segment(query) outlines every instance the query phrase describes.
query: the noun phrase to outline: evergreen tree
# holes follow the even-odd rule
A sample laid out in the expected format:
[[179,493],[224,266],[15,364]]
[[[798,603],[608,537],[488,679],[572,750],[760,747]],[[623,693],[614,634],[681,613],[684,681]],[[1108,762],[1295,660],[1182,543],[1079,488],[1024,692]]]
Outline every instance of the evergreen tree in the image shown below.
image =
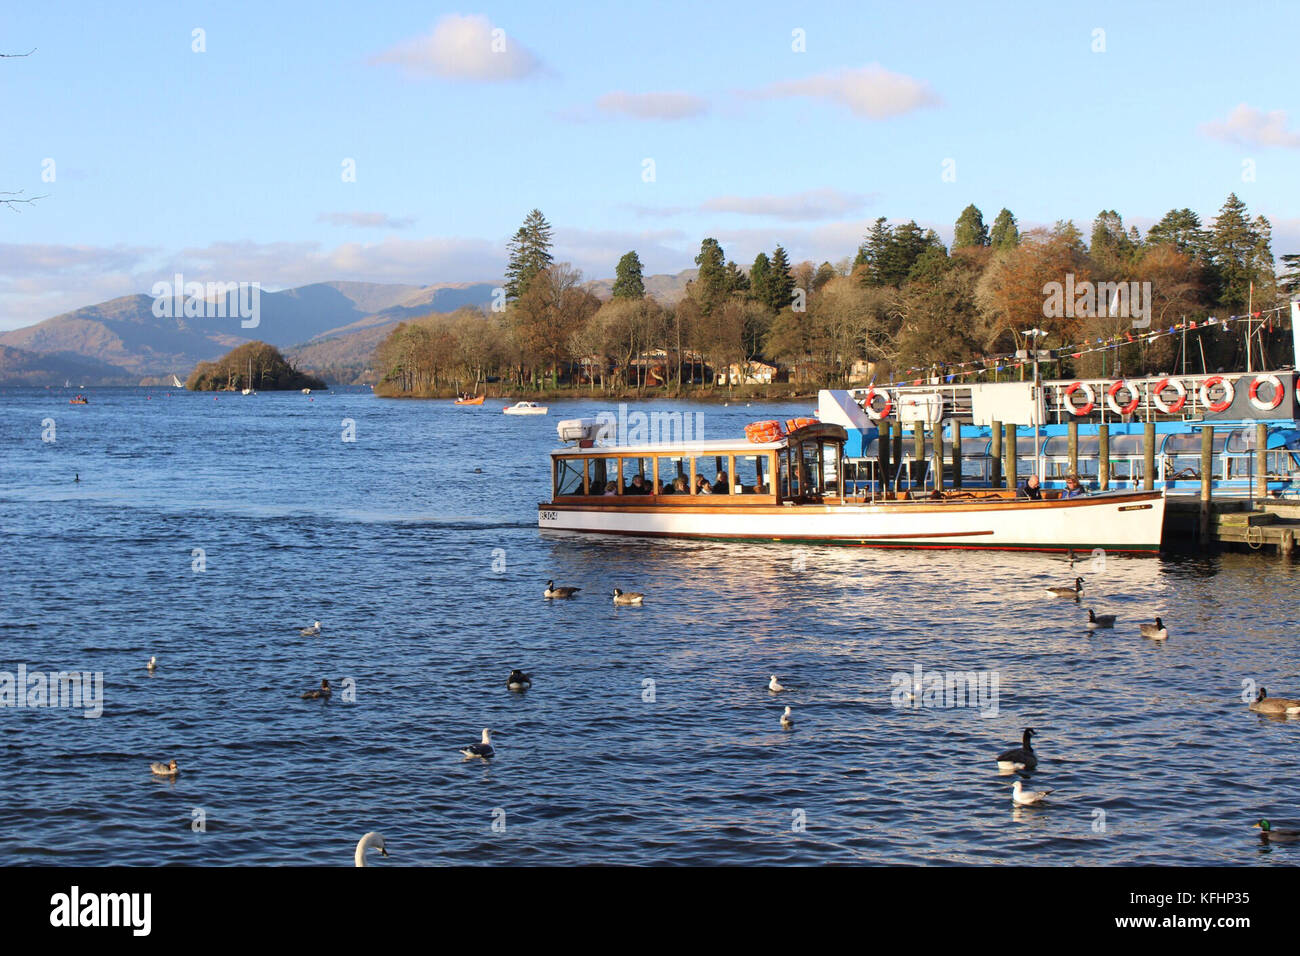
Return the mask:
[[1287,295],[1294,295],[1300,293],[1300,254],[1289,254],[1281,256],[1281,262],[1285,270],[1284,274],[1280,278],[1280,290]]
[[1217,283],[1219,304],[1227,308],[1236,309],[1245,306],[1249,300],[1251,283],[1271,282],[1272,278],[1270,241],[1272,228],[1262,216],[1253,221],[1249,219],[1246,206],[1234,193],[1229,195],[1214,222],[1209,234],[1209,252]]
[[771,271],[770,261],[765,252],[759,252],[756,257],[751,267],[749,275],[750,294],[753,299],[765,305],[769,297],[769,282]]
[[1148,232],[1146,242],[1151,245],[1158,244],[1169,244],[1180,252],[1203,260],[1208,258],[1207,235],[1196,213],[1187,208],[1168,211]]
[[981,246],[988,246],[990,241],[988,230],[985,225],[981,212],[974,204],[970,204],[961,213],[955,224],[953,249]]
[[795,285],[795,281],[791,271],[788,255],[783,247],[778,243],[771,259],[766,302],[771,311],[778,312],[790,309]]
[[863,280],[866,285],[880,286],[885,284],[882,277],[883,264],[888,255],[892,238],[892,229],[888,226],[886,217],[878,217],[859,250],[855,266],[865,266]]
[[528,215],[523,224],[509,243],[509,258],[506,273],[505,293],[508,300],[517,300],[525,294],[530,283],[537,274],[549,267],[552,261],[551,248],[551,227],[539,209],[534,209]]
[[727,266],[728,286],[728,292],[745,292],[749,290],[751,282],[735,261],[729,261]]
[[1090,254],[1096,264],[1109,273],[1117,274],[1129,263],[1135,250],[1132,242],[1124,228],[1121,216],[1115,210],[1105,210],[1100,212],[1094,221],[1091,237]]
[[1006,249],[1013,248],[1019,244],[1020,238],[1016,219],[1008,209],[1003,208],[998,214],[992,227],[990,238],[990,245],[995,249]]
[[698,268],[697,277],[692,284],[694,293],[703,312],[707,313],[729,295],[731,278],[726,264],[725,255],[722,248],[716,239],[707,238],[702,242],[700,252],[694,260]]
[[643,299],[645,295],[642,264],[636,252],[630,251],[621,257],[616,267],[616,276],[612,290],[613,298],[632,299]]

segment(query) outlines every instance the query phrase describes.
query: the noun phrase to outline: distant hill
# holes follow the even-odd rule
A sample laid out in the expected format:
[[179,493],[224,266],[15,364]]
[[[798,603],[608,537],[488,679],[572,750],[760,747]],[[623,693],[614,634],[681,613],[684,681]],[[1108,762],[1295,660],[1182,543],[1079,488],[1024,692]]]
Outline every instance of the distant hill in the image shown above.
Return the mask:
[[135,376],[126,370],[100,361],[75,355],[42,354],[0,345],[0,383],[11,385],[61,385],[66,381],[75,386],[94,384],[135,384]]

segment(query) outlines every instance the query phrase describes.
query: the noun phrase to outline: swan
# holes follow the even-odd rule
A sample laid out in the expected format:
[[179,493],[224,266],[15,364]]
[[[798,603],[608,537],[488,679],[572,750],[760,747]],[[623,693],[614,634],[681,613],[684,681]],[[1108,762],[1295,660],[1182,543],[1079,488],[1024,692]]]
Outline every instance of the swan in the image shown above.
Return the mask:
[[1037,733],[1031,728],[1026,728],[1023,733],[1021,748],[1011,749],[997,757],[997,761],[999,770],[1033,770],[1037,763],[1036,756],[1032,748],[1031,739]]
[[557,598],[570,598],[583,589],[580,588],[566,587],[555,587],[553,581],[548,580],[546,589],[543,596],[548,599]]
[[1021,779],[1016,779],[1013,785],[1012,794],[1013,802],[1018,805],[1032,805],[1040,803],[1054,790],[1051,789],[1040,791],[1027,791],[1023,790]]
[[1083,590],[1083,579],[1077,576],[1074,587],[1049,587],[1045,589],[1049,595],[1059,597],[1073,597],[1078,599]]
[[155,762],[151,763],[151,770],[153,774],[166,777],[175,777],[180,775],[176,759],[172,759],[169,763]]
[[1116,619],[1116,615],[1096,615],[1092,609],[1088,609],[1089,620],[1086,625],[1087,629],[1113,628]]
[[1164,625],[1161,618],[1157,616],[1154,624],[1146,623],[1141,624],[1140,629],[1141,636],[1158,641],[1165,641],[1168,637],[1168,630]]
[[792,718],[792,710],[790,706],[786,706],[780,722],[783,729],[792,729],[794,725]]
[[495,753],[494,749],[491,743],[489,729],[485,728],[482,732],[481,743],[473,744],[459,750],[468,759],[476,757],[486,759],[493,757]]
[[510,690],[525,690],[531,687],[531,676],[518,669],[513,669],[510,673],[508,678],[507,685]]
[[302,695],[302,699],[328,699],[332,693],[332,689],[328,680],[323,678],[320,688],[306,691]]
[[314,621],[311,626],[300,630],[300,636],[316,636],[320,634],[322,626],[320,621]]
[[1255,701],[1250,703],[1249,709],[1256,712],[1274,714],[1300,714],[1300,700],[1273,697],[1269,697],[1266,689],[1261,687],[1258,692]]
[[786,689],[783,685],[778,682],[777,676],[774,674],[770,676],[770,680],[768,685],[768,689],[773,692],[780,692]]
[[366,851],[371,848],[378,849],[384,857],[388,856],[383,835],[375,830],[365,834],[358,843],[354,855],[354,862],[356,867],[364,867],[368,865],[366,861]]
[[613,603],[616,605],[642,605],[644,598],[644,594],[632,592],[626,593],[617,588],[613,588]]

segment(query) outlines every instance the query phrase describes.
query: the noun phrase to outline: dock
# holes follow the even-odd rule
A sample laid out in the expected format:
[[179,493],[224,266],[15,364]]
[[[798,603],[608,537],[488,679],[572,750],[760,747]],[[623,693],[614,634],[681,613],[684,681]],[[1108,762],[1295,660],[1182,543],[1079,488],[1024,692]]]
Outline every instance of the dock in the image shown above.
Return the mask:
[[1288,557],[1293,555],[1300,532],[1300,502],[1289,500],[1220,499],[1210,501],[1208,518],[1202,530],[1202,501],[1190,496],[1170,496],[1166,501],[1165,542],[1175,550],[1187,549],[1266,550]]

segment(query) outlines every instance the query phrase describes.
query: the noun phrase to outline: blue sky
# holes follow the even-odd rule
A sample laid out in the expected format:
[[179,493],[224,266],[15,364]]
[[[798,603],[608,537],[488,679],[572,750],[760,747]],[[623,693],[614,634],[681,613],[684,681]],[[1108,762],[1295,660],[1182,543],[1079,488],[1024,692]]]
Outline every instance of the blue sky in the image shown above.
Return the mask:
[[[961,208],[974,201],[989,220],[1005,205],[1028,227],[1072,217],[1085,229],[1099,209],[1112,208],[1143,229],[1172,207],[1190,206],[1208,220],[1232,190],[1273,221],[1275,254],[1300,251],[1300,68],[1295,50],[1300,8],[1282,3],[820,3],[804,10],[785,2],[448,6],[423,3],[173,3],[143,3],[126,12],[91,2],[7,9],[0,52],[34,55],[0,61],[0,105],[6,118],[0,188],[46,197],[18,212],[0,210],[0,328],[11,328],[117,295],[143,291],[177,270],[202,281],[259,281],[268,289],[327,279],[425,283],[495,279],[502,273],[505,243],[531,207],[541,207],[556,229],[556,254],[595,278],[608,277],[622,251],[637,248],[650,273],[688,268],[703,236],[714,236],[742,264],[781,241],[796,260],[849,257],[873,218],[916,219],[948,236]],[[488,49],[497,29],[504,31],[504,51]],[[355,183],[341,176],[347,159],[355,160]],[[205,52],[194,52],[193,30],[202,29]]]

